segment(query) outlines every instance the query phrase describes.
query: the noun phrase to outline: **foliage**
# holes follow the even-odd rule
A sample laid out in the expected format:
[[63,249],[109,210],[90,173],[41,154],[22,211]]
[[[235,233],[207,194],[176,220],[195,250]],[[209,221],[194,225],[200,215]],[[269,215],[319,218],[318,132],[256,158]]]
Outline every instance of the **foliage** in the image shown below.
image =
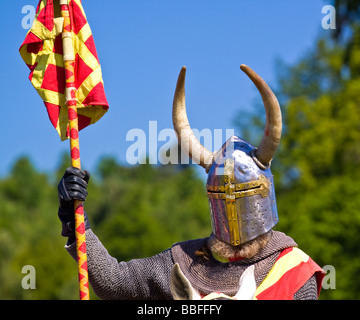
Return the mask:
[[[141,165],[136,167],[126,167],[119,165],[113,158],[105,158],[99,163],[98,171],[90,178],[88,199],[85,203],[91,226],[111,254],[121,261],[153,255],[167,248],[176,242],[193,238],[209,236],[210,230],[210,223],[206,193],[204,184],[190,167],[160,166]],[[2,206],[0,218],[0,283],[0,299],[78,299],[77,269],[76,265],[64,248],[66,240],[61,235],[61,224],[57,216],[57,184],[69,162],[69,156],[64,155],[57,171],[51,175],[37,172],[28,158],[21,158],[16,161],[9,176],[0,181],[0,199]],[[22,278],[26,275],[21,272],[24,265],[33,265],[36,270],[36,290],[24,290],[21,285]],[[95,294],[91,292],[91,299],[96,299]]]
[[[0,181],[0,200],[2,205],[0,219],[0,237],[2,244],[0,251],[0,280],[2,284],[0,288],[0,299],[37,299],[68,298],[68,292],[61,293],[54,290],[59,284],[68,285],[69,278],[65,276],[67,272],[72,273],[73,266],[71,262],[64,259],[59,251],[53,248],[63,248],[65,242],[58,236],[61,230],[56,214],[57,210],[57,194],[55,186],[50,184],[46,175],[37,172],[27,158],[20,158],[14,165],[12,170],[8,177]],[[23,290],[21,286],[21,279],[26,275],[21,273],[24,265],[33,265],[36,269],[37,286],[38,290]]]

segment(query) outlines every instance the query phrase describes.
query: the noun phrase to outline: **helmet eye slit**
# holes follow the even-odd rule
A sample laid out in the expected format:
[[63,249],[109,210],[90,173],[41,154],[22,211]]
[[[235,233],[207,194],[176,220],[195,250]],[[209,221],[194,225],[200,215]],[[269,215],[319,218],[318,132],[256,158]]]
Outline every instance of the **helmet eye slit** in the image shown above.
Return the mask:
[[260,175],[258,180],[240,184],[235,184],[231,183],[224,186],[217,186],[207,185],[208,198],[218,199],[239,198],[260,194],[264,199],[268,195],[270,187],[270,182],[264,175]]

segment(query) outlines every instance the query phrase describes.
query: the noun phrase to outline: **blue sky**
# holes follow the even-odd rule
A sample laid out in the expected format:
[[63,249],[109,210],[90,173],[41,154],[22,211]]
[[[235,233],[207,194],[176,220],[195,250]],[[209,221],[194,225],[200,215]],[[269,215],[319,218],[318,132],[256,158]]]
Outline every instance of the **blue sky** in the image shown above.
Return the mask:
[[[126,163],[126,151],[133,143],[126,140],[126,134],[136,127],[148,134],[149,121],[157,121],[157,131],[172,128],[171,107],[178,73],[183,65],[187,66],[186,91],[188,115],[192,128],[224,129],[233,128],[233,118],[239,110],[249,110],[259,96],[251,81],[241,72],[239,66],[243,63],[251,67],[272,86],[276,84],[275,58],[293,64],[310,49],[317,37],[332,31],[322,29],[321,21],[324,16],[321,12],[322,7],[331,2],[324,0],[242,0],[83,0],[83,6],[93,33],[102,69],[106,95],[110,106],[108,113],[97,123],[80,132],[80,148],[82,168],[93,171],[102,156],[113,156],[121,162]],[[27,155],[38,170],[51,171],[58,167],[60,154],[69,150],[69,142],[61,140],[49,120],[43,103],[28,79],[28,69],[21,59],[18,50],[27,32],[22,25],[23,14],[21,9],[26,5],[37,6],[38,0],[11,0],[2,5],[7,13],[2,19],[0,31],[2,46],[0,57],[2,64],[0,134],[0,176],[5,176],[18,157]]]

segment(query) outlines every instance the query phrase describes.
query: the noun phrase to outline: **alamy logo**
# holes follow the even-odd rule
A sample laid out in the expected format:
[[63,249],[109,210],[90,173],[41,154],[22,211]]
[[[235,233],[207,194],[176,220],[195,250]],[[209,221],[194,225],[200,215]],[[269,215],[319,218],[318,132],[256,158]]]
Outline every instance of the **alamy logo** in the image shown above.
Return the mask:
[[325,289],[336,289],[336,271],[334,266],[330,265],[327,265],[323,267],[323,269],[325,272],[324,281],[323,279],[322,288]]
[[26,29],[30,29],[33,23],[35,17],[36,11],[34,6],[30,5],[26,5],[22,7],[22,9],[21,13],[25,15],[22,20],[21,24],[23,29],[28,30]]
[[[147,153],[149,156],[149,164],[157,164],[159,163],[164,165],[171,164],[183,164],[198,163],[192,160],[190,161],[188,154],[179,153],[177,146],[178,144],[178,140],[174,129],[167,128],[158,131],[157,121],[149,121],[148,133],[138,128],[131,129],[127,132],[126,139],[127,142],[132,142],[130,146],[128,146],[126,153],[126,159],[128,164],[132,165],[141,164],[145,164],[147,160],[145,156]],[[227,130],[217,129],[211,130],[207,128],[200,131],[195,128],[191,128],[199,142],[203,140],[203,144],[206,149],[216,151],[220,149],[224,141],[228,139],[234,135],[234,129],[225,129]],[[184,135],[183,140],[188,139],[188,137]],[[225,132],[225,140],[224,139],[224,134]]]
[[321,23],[323,29],[336,29],[336,9],[331,5],[326,5],[322,7],[322,13],[325,14],[326,14],[323,18]]
[[26,274],[22,279],[21,284],[23,289],[27,290],[30,289],[36,289],[36,271],[34,266],[30,265],[24,265],[22,269],[22,274]]

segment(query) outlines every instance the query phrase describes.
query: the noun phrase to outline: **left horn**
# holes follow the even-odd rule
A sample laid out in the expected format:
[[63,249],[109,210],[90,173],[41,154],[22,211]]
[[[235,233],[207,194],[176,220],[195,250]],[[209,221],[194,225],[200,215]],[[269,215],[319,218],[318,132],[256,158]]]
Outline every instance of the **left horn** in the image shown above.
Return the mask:
[[206,149],[199,141],[194,134],[190,126],[187,115],[186,111],[185,98],[185,81],[186,67],[183,67],[180,72],[177,83],[173,101],[173,110],[172,115],[174,128],[176,132],[178,139],[182,149],[187,152],[194,162],[205,168],[207,172],[209,170],[213,160],[213,153]]

